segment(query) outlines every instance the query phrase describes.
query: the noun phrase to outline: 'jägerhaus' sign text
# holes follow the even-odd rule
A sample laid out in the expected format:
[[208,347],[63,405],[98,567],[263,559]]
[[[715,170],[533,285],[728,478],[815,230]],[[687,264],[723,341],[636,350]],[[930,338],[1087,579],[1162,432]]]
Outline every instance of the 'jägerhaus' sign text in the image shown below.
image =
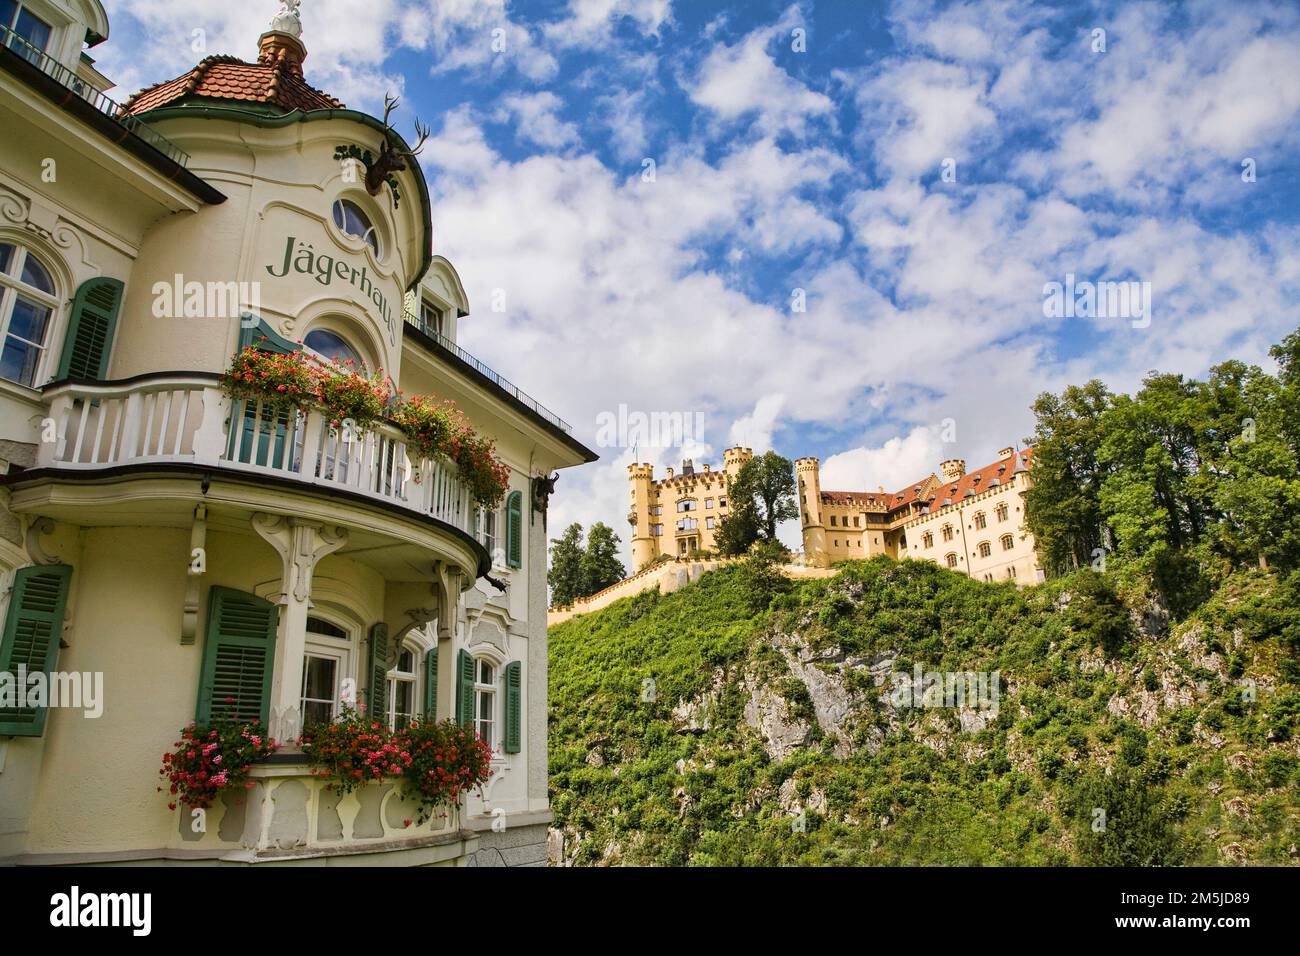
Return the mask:
[[367,267],[363,265],[360,269],[350,266],[346,261],[324,254],[317,255],[310,244],[289,236],[286,243],[283,262],[280,266],[268,265],[265,270],[273,277],[280,278],[292,272],[311,275],[322,285],[329,286],[337,279],[348,283],[358,290],[376,306],[388,330],[391,344],[396,344],[397,325],[391,306],[383,292],[369,275]]

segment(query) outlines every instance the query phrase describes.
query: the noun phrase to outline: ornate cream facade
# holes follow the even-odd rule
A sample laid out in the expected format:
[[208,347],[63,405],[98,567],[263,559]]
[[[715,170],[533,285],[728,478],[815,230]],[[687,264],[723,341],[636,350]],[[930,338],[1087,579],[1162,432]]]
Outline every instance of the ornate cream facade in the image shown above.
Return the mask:
[[1028,487],[1032,451],[1007,447],[999,452],[998,461],[968,473],[964,459],[945,460],[938,471],[893,493],[822,490],[818,458],[799,458],[795,464],[801,510],[805,561],[823,568],[837,561],[881,555],[930,560],[984,581],[1013,581],[1020,585],[1044,580],[1033,538],[1026,525],[1024,494]]
[[[61,707],[0,708],[0,861],[23,863],[170,861],[221,863],[381,862],[391,864],[542,863],[549,811],[547,784],[546,510],[554,471],[596,459],[559,419],[456,345],[458,324],[476,320],[453,265],[433,252],[429,189],[413,159],[369,190],[361,163],[337,155],[407,145],[378,118],[345,107],[306,84],[296,12],[288,4],[250,61],[210,56],[188,74],[117,105],[101,95],[110,85],[83,52],[110,34],[99,0],[22,0],[0,43],[0,565],[3,582],[0,670],[31,663],[38,670],[103,677],[102,714]],[[282,739],[292,739],[308,711],[336,713],[349,692],[391,721],[412,710],[469,721],[494,750],[490,784],[417,828],[393,785],[370,785],[339,800],[293,754],[255,769],[248,799],[210,809],[203,831],[155,790],[160,757],[225,680],[247,680],[250,704]],[[219,378],[242,345],[353,359],[391,375],[403,392],[454,400],[511,471],[502,507],[479,510],[452,466],[415,459],[391,422],[351,435],[304,409],[272,437],[224,393]]]
[[634,573],[661,556],[677,558],[715,550],[715,534],[721,521],[729,513],[728,488],[743,465],[754,456],[751,449],[734,447],[725,450],[723,468],[715,472],[708,463],[697,469],[691,460],[683,461],[680,474],[670,467],[665,477],[655,481],[651,464],[636,463],[628,467],[631,498],[628,522],[632,529],[632,560]]

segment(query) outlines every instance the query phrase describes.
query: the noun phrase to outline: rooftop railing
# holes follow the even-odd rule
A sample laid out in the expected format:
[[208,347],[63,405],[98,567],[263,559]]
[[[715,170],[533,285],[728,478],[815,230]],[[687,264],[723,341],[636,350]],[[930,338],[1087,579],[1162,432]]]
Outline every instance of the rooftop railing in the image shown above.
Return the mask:
[[549,422],[567,433],[572,433],[571,425],[500,375],[471,354],[467,352],[411,311],[405,309],[404,314],[405,321],[415,327],[442,347],[486,377],[497,386]]
[[190,158],[188,153],[154,130],[138,117],[127,114],[122,105],[91,86],[62,64],[9,28],[0,26],[0,39],[14,54],[30,63],[50,78],[78,96],[96,110],[109,118],[181,166],[187,166]]

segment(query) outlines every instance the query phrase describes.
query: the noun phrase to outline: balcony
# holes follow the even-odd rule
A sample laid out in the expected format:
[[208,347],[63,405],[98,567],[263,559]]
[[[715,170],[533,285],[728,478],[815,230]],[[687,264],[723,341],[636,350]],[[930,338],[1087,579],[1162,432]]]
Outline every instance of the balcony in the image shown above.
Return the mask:
[[14,55],[32,65],[56,83],[88,104],[96,111],[112,120],[125,131],[131,133],[180,166],[187,167],[190,157],[186,152],[136,117],[128,115],[120,104],[87,84],[71,70],[5,26],[0,26],[0,40]]
[[253,788],[229,798],[222,797],[200,817],[204,823],[197,833],[195,815],[188,807],[178,806],[171,854],[248,864],[303,861],[328,863],[329,858],[385,853],[383,862],[398,865],[425,865],[451,861],[465,855],[468,836],[459,827],[461,812],[457,805],[441,808],[424,824],[417,824],[419,806],[407,800],[396,782],[369,783],[344,796],[328,788],[328,782],[312,776],[306,766],[269,764],[252,769]]
[[405,321],[435,343],[440,348],[446,351],[543,419],[568,434],[572,434],[572,426],[472,355],[423,321],[420,316],[409,310],[404,310]]
[[363,433],[348,434],[330,425],[319,411],[276,412],[263,405],[231,400],[222,390],[217,375],[163,373],[117,382],[56,384],[46,388],[52,439],[38,446],[37,468],[65,471],[93,471],[140,465],[191,465],[301,484],[327,492],[344,492],[438,520],[470,535],[473,511],[470,493],[450,463],[413,460],[401,431],[382,423]]

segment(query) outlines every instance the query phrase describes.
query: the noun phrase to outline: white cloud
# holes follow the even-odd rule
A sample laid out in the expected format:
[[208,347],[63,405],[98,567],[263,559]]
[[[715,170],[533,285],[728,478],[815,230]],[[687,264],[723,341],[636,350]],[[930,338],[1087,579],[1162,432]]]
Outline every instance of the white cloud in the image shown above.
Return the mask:
[[516,134],[519,138],[547,149],[558,150],[577,143],[579,139],[578,127],[574,123],[562,120],[557,114],[564,102],[552,92],[544,91],[539,93],[511,95],[502,98],[500,108],[495,117],[497,121],[513,123]]
[[902,489],[910,482],[916,482],[937,471],[939,461],[945,457],[945,448],[938,429],[933,427],[916,427],[903,437],[893,437],[876,447],[861,446],[829,457],[820,466],[820,483],[823,491],[877,491],[882,488],[891,493]]
[[829,115],[834,107],[830,98],[809,88],[779,67],[767,48],[775,42],[789,40],[792,29],[802,23],[798,9],[791,7],[774,27],[754,30],[733,46],[717,43],[693,76],[684,83],[693,102],[710,110],[725,122],[753,116],[759,129],[768,134],[783,131],[802,133],[812,118]]
[[737,419],[730,427],[728,441],[729,448],[737,446],[751,448],[757,456],[773,449],[773,435],[778,423],[778,419],[785,404],[785,394],[776,393],[763,396],[755,404],[751,412]]

